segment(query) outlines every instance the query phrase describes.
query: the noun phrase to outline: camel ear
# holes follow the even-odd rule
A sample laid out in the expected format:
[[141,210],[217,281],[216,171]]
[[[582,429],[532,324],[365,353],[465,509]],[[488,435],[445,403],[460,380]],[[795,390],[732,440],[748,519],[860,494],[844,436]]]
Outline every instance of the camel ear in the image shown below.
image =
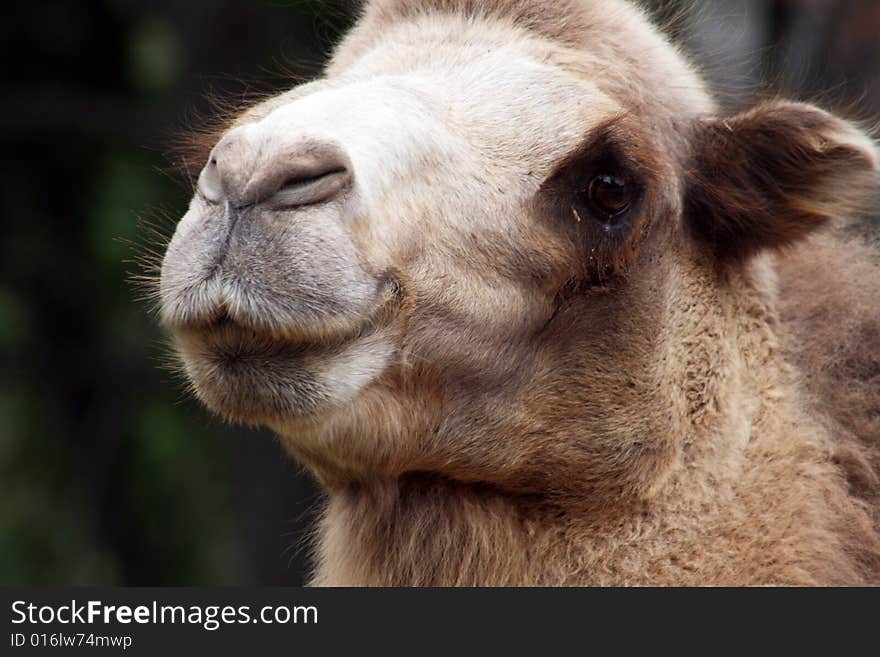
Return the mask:
[[835,218],[866,210],[880,188],[880,161],[876,144],[855,126],[811,105],[790,102],[776,101],[762,104],[748,111],[728,117],[701,120],[696,128],[693,155],[686,185],[685,208],[686,220],[698,238],[710,244],[721,259],[743,259],[763,249],[783,247],[796,241]]

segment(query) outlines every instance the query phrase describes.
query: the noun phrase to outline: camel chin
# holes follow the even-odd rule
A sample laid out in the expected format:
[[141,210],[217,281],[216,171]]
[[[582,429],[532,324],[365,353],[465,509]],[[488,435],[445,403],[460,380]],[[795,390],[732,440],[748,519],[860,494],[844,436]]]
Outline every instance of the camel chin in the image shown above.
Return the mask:
[[181,331],[176,339],[176,345],[197,397],[212,411],[229,420],[249,424],[269,424],[315,417],[351,402],[359,392],[381,376],[391,361],[394,351],[394,344],[379,328],[369,333],[311,343],[264,335],[226,322],[203,329]]

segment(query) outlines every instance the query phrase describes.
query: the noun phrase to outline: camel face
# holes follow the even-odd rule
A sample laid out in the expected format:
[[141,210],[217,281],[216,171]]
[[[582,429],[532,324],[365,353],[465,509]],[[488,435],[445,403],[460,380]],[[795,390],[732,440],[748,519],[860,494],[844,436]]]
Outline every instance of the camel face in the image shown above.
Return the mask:
[[[175,330],[184,360],[201,398],[216,412],[236,419],[271,423],[329,413],[346,405],[403,358],[444,362],[504,353],[497,380],[487,382],[491,388],[503,384],[516,362],[535,354],[509,354],[510,347],[545,326],[554,312],[557,292],[579,268],[583,236],[608,230],[612,240],[637,221],[641,208],[631,207],[619,222],[592,215],[586,190],[593,176],[612,176],[593,193],[620,196],[620,204],[639,204],[643,182],[635,171],[622,184],[617,160],[564,182],[572,189],[556,189],[553,176],[568,160],[616,157],[605,142],[623,108],[587,77],[545,60],[552,52],[517,35],[490,32],[466,48],[454,43],[411,71],[362,62],[354,71],[306,86],[243,117],[214,147],[199,180],[198,191],[167,252],[162,281],[164,321]],[[451,377],[482,376],[484,365],[476,362]],[[567,193],[583,196],[579,211],[565,206]],[[435,333],[462,345],[450,353]]]
[[[393,2],[378,2],[336,54],[325,78],[260,104],[238,117],[208,155],[195,196],[166,253],[161,284],[163,322],[171,329],[198,397],[212,410],[233,420],[267,425],[279,431],[291,451],[329,482],[423,470],[520,491],[608,491],[650,496],[681,456],[689,424],[740,374],[723,371],[726,346],[706,356],[700,349],[713,317],[732,313],[734,293],[721,285],[716,265],[727,256],[714,246],[727,198],[714,198],[715,180],[693,192],[691,174],[715,153],[706,144],[729,138],[700,124],[713,107],[696,76],[657,32],[627,4],[583,3],[578,43],[521,27],[513,21],[440,12],[393,20]],[[829,150],[839,127],[822,114],[804,109]],[[684,210],[713,221],[687,227]],[[731,196],[751,182],[731,184]],[[740,144],[727,160],[736,166]]]
[[[473,323],[504,318],[485,316],[479,290],[460,289],[498,276],[504,260],[477,263],[486,271],[473,272],[473,265],[454,255],[439,257],[446,248],[461,252],[466,240],[478,249],[495,249],[519,232],[511,246],[552,267],[557,265],[528,243],[552,241],[562,251],[564,231],[538,225],[529,207],[548,172],[592,126],[617,110],[611,101],[588,83],[514,52],[491,55],[469,72],[478,86],[458,81],[433,79],[429,74],[371,76],[344,82],[328,81],[228,131],[212,151],[199,180],[198,191],[168,251],[163,272],[164,321],[177,330],[187,367],[206,403],[219,412],[237,419],[262,421],[315,414],[348,402],[392,363],[400,345],[401,301],[415,298],[422,289],[433,294],[437,282],[472,306]],[[542,105],[517,107],[525,88],[540,98],[552,96],[567,107],[557,118],[553,143],[543,143],[539,136],[547,127]],[[532,292],[519,289],[518,277],[500,273],[509,291],[520,297]],[[481,97],[493,100],[477,113],[467,106]]]

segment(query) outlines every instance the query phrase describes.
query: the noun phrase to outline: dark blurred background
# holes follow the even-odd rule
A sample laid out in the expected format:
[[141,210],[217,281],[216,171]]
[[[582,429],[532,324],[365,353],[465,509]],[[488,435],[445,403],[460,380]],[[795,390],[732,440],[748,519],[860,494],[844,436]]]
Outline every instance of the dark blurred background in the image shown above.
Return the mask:
[[[221,424],[189,398],[179,378],[168,370],[169,352],[149,305],[126,279],[139,269],[132,260],[156,244],[149,225],[168,235],[186,207],[192,187],[174,163],[175,134],[202,125],[212,109],[208,96],[238,100],[257,91],[286,89],[298,78],[316,74],[338,35],[352,22],[353,4],[312,1],[82,1],[8,2],[0,28],[3,85],[0,113],[2,251],[0,255],[0,585],[72,584],[301,584],[309,569],[305,553],[298,547],[320,496],[310,480],[283,453],[270,433]],[[880,0],[721,0],[715,2],[648,2],[701,64],[726,105],[737,106],[774,91],[820,103],[875,124],[880,115]]]

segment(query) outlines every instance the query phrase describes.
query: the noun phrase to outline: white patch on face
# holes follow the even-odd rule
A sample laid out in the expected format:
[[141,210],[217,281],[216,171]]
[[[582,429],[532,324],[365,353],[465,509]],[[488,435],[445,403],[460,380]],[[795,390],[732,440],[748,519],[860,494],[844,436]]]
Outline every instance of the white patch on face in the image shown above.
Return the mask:
[[435,140],[431,136],[446,131],[428,109],[425,100],[427,83],[411,79],[377,77],[335,88],[325,89],[283,105],[258,122],[239,127],[253,144],[265,143],[265,148],[276,148],[279,142],[294,140],[329,141],[340,145],[352,162],[359,197],[369,207],[374,207],[390,184],[401,177],[417,158],[421,149]]
[[371,383],[383,372],[390,362],[394,352],[394,345],[379,333],[359,340],[345,350],[323,363],[321,372],[316,376],[316,380],[328,388],[335,404],[344,404],[353,400],[360,391]]

